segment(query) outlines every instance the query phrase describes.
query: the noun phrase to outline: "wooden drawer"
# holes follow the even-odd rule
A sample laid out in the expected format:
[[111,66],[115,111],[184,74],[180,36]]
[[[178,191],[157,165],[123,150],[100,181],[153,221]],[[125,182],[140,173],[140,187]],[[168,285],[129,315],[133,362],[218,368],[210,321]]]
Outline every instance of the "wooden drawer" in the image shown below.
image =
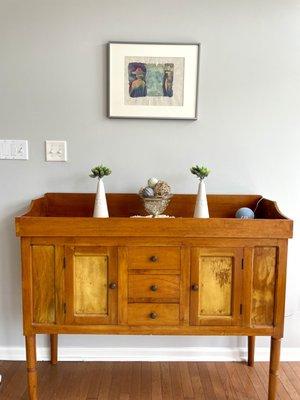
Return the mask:
[[179,305],[175,304],[152,304],[138,303],[132,304],[128,304],[128,325],[141,325],[145,326],[152,325],[159,325],[163,326],[172,325],[179,325]]
[[151,275],[138,275],[134,274],[128,276],[128,288],[129,302],[169,302],[178,303],[179,299],[180,275],[159,275],[155,274]]
[[180,247],[160,247],[153,246],[149,247],[128,247],[128,269],[167,269],[180,270]]

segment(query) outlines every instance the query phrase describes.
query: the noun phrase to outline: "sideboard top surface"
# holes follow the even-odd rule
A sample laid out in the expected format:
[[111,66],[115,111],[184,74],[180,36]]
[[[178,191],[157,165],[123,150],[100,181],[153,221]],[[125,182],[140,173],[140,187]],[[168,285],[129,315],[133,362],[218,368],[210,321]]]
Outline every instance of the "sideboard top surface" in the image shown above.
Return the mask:
[[[155,219],[135,218],[129,218],[135,215],[145,215],[142,202],[137,194],[107,194],[107,199],[110,218],[92,218],[95,194],[83,193],[47,193],[43,197],[33,200],[28,211],[23,215],[16,218],[16,231],[18,236],[151,236],[192,237],[270,238],[288,238],[292,237],[293,222],[282,214],[274,201],[268,200],[259,195],[208,195],[208,203],[210,214],[210,219],[196,219],[192,217],[197,196],[188,194],[178,194],[174,195],[165,213],[176,218],[159,218]],[[242,207],[248,207],[254,210],[258,203],[254,220],[242,220],[234,218],[236,210]]]

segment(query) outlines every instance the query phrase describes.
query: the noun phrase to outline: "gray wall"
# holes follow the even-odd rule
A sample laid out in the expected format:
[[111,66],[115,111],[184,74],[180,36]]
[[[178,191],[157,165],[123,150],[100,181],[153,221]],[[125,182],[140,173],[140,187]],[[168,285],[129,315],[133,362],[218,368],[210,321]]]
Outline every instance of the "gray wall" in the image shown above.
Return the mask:
[[[175,192],[195,193],[197,184],[188,167],[197,162],[206,164],[213,170],[206,184],[210,193],[257,193],[277,200],[282,211],[295,220],[295,237],[290,247],[287,299],[285,347],[300,347],[299,236],[300,172],[299,168],[300,88],[300,2],[295,0],[193,0],[137,1],[105,0],[0,0],[0,138],[29,139],[30,161],[0,161],[0,347],[23,345],[21,314],[19,241],[15,238],[13,217],[23,211],[31,199],[48,191],[93,192],[96,182],[88,178],[89,169],[100,161],[112,167],[113,173],[106,181],[107,191],[136,192],[149,176],[158,176],[169,181]],[[105,45],[109,40],[202,42],[199,96],[200,119],[196,122],[178,121],[109,120],[105,116],[106,58]],[[167,346],[171,345],[235,346],[241,343],[236,338],[124,337],[67,337],[61,339],[63,345],[94,346]],[[44,143],[45,139],[62,139],[68,141],[69,163],[46,163],[44,159]],[[268,343],[260,338],[259,345]]]

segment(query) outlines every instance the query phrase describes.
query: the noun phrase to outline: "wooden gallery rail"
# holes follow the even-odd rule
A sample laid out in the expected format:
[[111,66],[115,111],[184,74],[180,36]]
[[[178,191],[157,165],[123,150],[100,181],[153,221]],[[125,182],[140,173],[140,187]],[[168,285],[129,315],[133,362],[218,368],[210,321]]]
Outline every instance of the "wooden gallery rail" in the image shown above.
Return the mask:
[[280,343],[283,335],[287,250],[287,240],[292,237],[292,222],[280,213],[275,202],[264,199],[259,202],[255,220],[239,220],[234,218],[235,211],[242,206],[254,208],[261,196],[251,195],[208,195],[211,219],[192,219],[195,195],[174,195],[167,212],[177,218],[170,219],[134,219],[128,217],[143,213],[141,201],[136,194],[108,194],[108,204],[111,218],[105,219],[92,218],[94,194],[77,194],[49,193],[33,201],[29,211],[16,219],[16,233],[21,237],[24,331],[26,346],[29,399],[37,400],[36,346],[35,342],[36,334],[51,334],[51,363],[57,363],[57,334],[136,334],[179,335],[248,335],[248,362],[251,367],[254,361],[255,336],[271,336],[271,351],[268,400],[275,400],[280,356]]

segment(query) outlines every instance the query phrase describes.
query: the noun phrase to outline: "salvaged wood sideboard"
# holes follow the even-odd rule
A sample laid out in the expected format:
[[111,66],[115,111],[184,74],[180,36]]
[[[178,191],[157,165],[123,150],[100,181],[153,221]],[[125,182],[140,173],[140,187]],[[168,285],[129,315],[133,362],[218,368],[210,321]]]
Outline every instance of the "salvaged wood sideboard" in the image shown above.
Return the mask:
[[49,334],[51,339],[51,360],[54,365],[57,361],[57,334],[137,334],[176,335],[248,335],[248,364],[253,366],[254,356],[255,336],[271,336],[271,350],[268,400],[275,400],[280,354],[280,343],[283,336],[287,249],[287,240],[292,237],[292,222],[280,213],[275,202],[263,199],[259,203],[254,220],[240,220],[233,218],[237,209],[244,206],[254,209],[261,196],[251,195],[209,195],[208,200],[211,219],[192,219],[195,202],[195,195],[174,195],[167,212],[177,218],[162,219],[128,218],[134,215],[143,213],[142,203],[136,194],[107,194],[110,219],[92,218],[94,194],[77,194],[49,193],[33,201],[28,213],[16,218],[16,232],[21,238],[24,328],[26,346],[29,399],[37,400],[36,345],[36,334]]

